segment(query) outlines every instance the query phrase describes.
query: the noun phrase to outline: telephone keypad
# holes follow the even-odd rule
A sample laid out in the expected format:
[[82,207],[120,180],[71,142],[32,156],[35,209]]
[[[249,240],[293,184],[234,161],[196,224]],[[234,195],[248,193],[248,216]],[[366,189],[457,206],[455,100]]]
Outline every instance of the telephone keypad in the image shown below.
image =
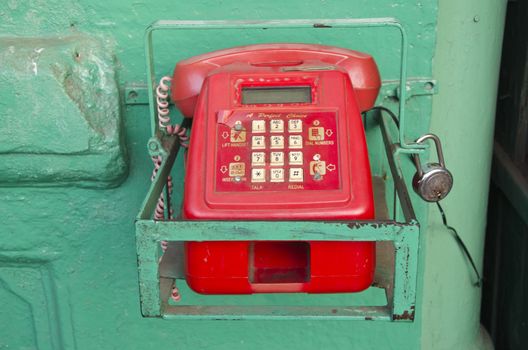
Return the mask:
[[[296,113],[274,112],[254,112],[240,111],[230,116],[235,119],[228,124],[219,124],[217,151],[218,172],[216,189],[221,192],[230,191],[275,191],[340,189],[339,174],[337,168],[339,157],[337,141],[337,115],[333,112]],[[230,125],[240,125],[236,141],[228,137]]]

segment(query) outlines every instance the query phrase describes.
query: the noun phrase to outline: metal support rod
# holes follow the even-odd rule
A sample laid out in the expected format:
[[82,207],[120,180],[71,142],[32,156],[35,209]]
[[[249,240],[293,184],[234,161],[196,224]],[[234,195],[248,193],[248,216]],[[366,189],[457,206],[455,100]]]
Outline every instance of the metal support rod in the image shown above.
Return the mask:
[[179,137],[177,136],[170,136],[168,139],[168,156],[164,157],[157,173],[151,184],[147,195],[141,206],[141,209],[136,220],[147,220],[151,219],[156,204],[167,182],[167,178],[171,171],[172,167],[180,148]]
[[[405,189],[405,185],[401,170],[396,164],[395,157],[399,156],[397,150],[399,149],[391,142],[388,124],[383,115],[379,115],[381,133],[385,147],[386,154],[392,176],[395,186],[395,193],[400,201],[394,203],[395,209],[399,202],[404,216],[405,222],[411,222],[416,220],[415,215],[410,198],[407,191]],[[393,219],[396,221],[396,208]]]

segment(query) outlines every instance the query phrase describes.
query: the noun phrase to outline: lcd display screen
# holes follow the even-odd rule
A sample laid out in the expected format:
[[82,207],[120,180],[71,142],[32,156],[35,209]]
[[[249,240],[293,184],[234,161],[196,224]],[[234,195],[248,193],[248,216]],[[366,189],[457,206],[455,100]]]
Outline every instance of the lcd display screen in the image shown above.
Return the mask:
[[274,104],[297,103],[312,103],[311,86],[289,86],[279,87],[273,86],[275,87],[254,87],[242,88],[242,104]]

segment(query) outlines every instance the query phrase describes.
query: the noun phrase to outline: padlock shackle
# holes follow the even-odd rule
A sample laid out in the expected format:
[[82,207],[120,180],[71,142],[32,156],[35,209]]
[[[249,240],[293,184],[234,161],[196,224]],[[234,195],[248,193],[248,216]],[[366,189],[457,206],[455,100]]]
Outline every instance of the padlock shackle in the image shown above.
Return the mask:
[[[438,162],[440,166],[445,167],[445,163],[442,149],[441,142],[438,136],[434,134],[430,133],[431,134],[426,134],[422,136],[416,140],[416,143],[420,144],[429,139],[433,139],[437,153]],[[418,166],[420,164],[419,161],[417,154],[416,157],[412,156],[415,160],[415,164]]]
[[451,190],[453,183],[453,176],[445,166],[440,140],[435,134],[425,134],[416,140],[416,144],[421,144],[430,139],[434,141],[437,153],[438,163],[427,163],[423,168],[418,154],[412,154],[413,161],[417,171],[413,179],[413,188],[418,195],[424,200],[428,202],[436,202],[444,198]]

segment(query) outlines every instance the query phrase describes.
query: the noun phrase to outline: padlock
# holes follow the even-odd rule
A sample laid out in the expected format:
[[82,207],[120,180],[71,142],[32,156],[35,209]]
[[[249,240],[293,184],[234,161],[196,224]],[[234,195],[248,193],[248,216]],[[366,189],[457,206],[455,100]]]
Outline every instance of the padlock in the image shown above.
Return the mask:
[[422,143],[430,138],[434,141],[437,152],[438,163],[426,163],[423,167],[417,153],[412,155],[417,171],[414,176],[412,181],[414,190],[421,198],[428,202],[436,202],[441,200],[447,196],[453,185],[453,177],[450,171],[445,166],[445,164],[440,140],[435,134],[427,134],[416,140],[416,143]]

